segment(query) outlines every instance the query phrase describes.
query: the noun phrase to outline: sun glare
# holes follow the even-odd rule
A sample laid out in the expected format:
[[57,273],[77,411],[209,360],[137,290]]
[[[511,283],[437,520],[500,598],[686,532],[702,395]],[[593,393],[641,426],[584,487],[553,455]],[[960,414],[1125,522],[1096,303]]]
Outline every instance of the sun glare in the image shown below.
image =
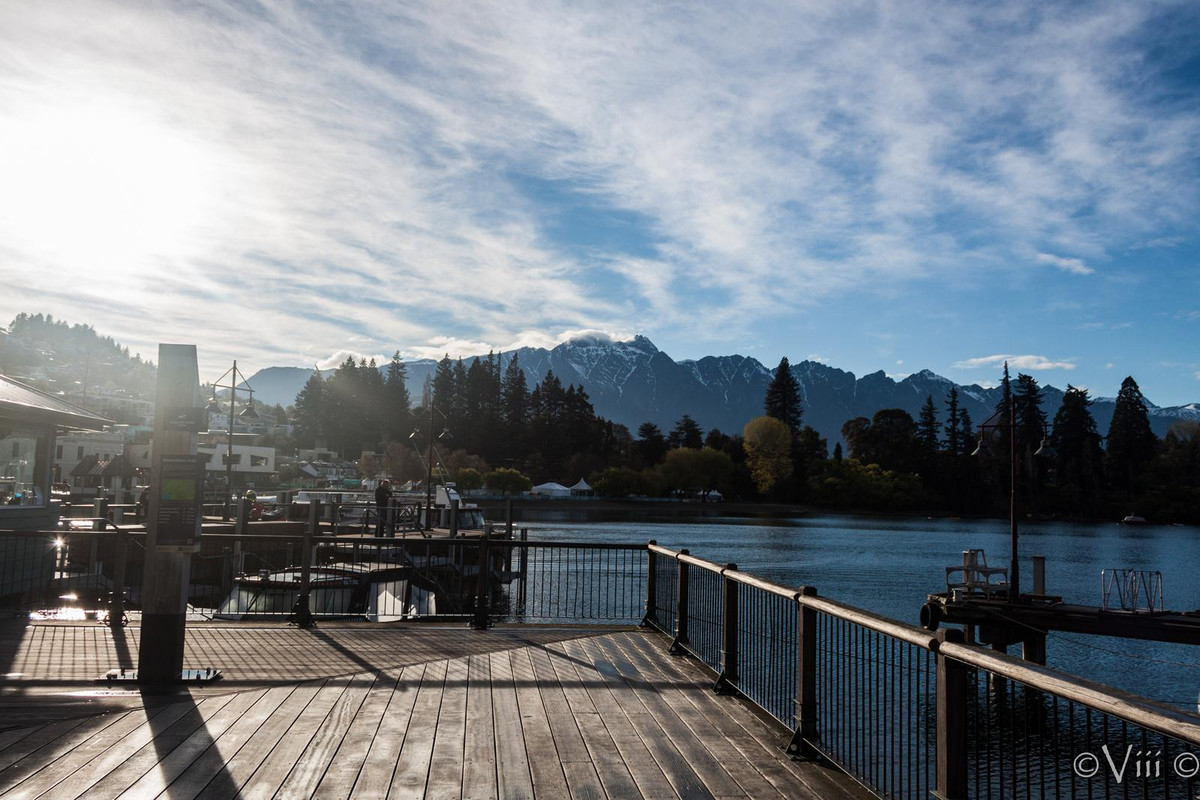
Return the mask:
[[211,211],[215,175],[204,147],[165,126],[118,107],[91,106],[0,119],[0,231],[11,245],[48,265],[64,271],[59,277],[90,276],[133,277],[147,273],[160,259],[173,260],[185,252],[193,233]]

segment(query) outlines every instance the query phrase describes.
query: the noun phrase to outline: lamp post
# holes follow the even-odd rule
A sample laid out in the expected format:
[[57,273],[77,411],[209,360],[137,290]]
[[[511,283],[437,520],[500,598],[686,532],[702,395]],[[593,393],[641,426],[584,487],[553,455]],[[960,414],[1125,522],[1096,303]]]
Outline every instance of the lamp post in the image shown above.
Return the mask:
[[[426,490],[426,507],[424,529],[432,529],[433,468],[434,448],[435,437],[433,435],[433,408],[431,403],[429,417],[428,444],[426,462],[427,471],[425,484]],[[445,428],[435,439],[446,439],[450,438],[449,428]],[[409,438],[415,440],[421,437],[422,433],[419,428],[415,428]]]
[[1017,510],[1017,475],[1016,440],[1018,431],[1041,429],[1043,436],[1039,449],[1034,453],[1035,457],[1054,457],[1054,448],[1048,442],[1046,437],[1047,429],[1045,424],[1037,425],[1020,424],[1016,422],[1014,399],[1011,395],[1007,398],[1004,421],[997,420],[1003,412],[999,410],[979,425],[980,432],[977,447],[970,455],[975,456],[987,455],[989,449],[985,435],[987,430],[1008,430],[1009,445],[1010,489],[1009,507],[1010,529],[1009,602],[1018,603],[1020,598],[1019,549],[1019,534]]
[[[239,377],[245,386],[244,390],[249,394],[248,404],[239,416],[246,419],[256,419],[260,416],[254,409],[252,396],[254,391],[238,368],[235,359],[232,367],[212,384],[213,394],[206,410],[212,413],[219,413],[221,408],[216,395],[217,388],[228,388],[230,391],[228,440],[225,460],[226,474],[226,488],[224,499],[222,519],[227,522],[230,518],[230,497],[232,490],[233,444],[234,432],[234,415]],[[229,376],[229,384],[219,383]]]

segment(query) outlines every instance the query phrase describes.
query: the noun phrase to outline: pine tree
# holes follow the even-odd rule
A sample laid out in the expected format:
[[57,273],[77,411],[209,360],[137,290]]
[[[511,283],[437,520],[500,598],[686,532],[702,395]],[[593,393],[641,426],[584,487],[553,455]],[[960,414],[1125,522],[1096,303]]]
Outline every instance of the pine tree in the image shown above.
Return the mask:
[[965,439],[969,439],[969,432],[964,432],[960,426],[958,392],[956,387],[952,387],[945,402],[947,409],[947,421],[945,425],[945,451],[953,460],[965,452]]
[[643,467],[652,467],[661,462],[669,448],[666,439],[657,425],[650,422],[644,422],[637,430],[638,439],[635,443],[635,452],[640,456]]
[[503,420],[510,438],[523,438],[525,428],[529,415],[529,393],[525,374],[519,363],[519,357],[515,353],[505,370],[502,387],[502,412]]
[[1146,403],[1138,385],[1131,375],[1123,381],[1117,397],[1107,439],[1106,457],[1113,483],[1123,483],[1127,494],[1132,495],[1141,470],[1154,456],[1157,439],[1150,427]]
[[396,351],[387,367],[385,382],[386,431],[390,440],[399,441],[408,437],[413,427],[413,418],[411,410],[411,400],[407,385],[407,366],[401,358],[399,351]]
[[678,421],[673,431],[668,437],[668,444],[671,449],[683,448],[694,449],[701,449],[703,445],[703,432],[698,424],[690,415],[684,414]]
[[1043,394],[1035,378],[1025,374],[1019,374],[1013,396],[1015,406],[1016,422],[1019,427],[1018,438],[1018,450],[1025,449],[1031,452],[1037,449],[1044,435],[1046,424],[1046,415],[1042,408]]
[[798,382],[793,374],[788,360],[785,355],[781,360],[775,372],[774,377],[767,390],[764,400],[764,414],[784,422],[794,439],[799,435],[801,429],[802,411]]
[[1095,421],[1089,409],[1091,405],[1087,390],[1068,385],[1062,404],[1055,415],[1050,441],[1055,450],[1058,481],[1064,504],[1072,510],[1083,511],[1090,505],[1088,501],[1099,495],[1102,451]]
[[922,458],[927,466],[933,463],[939,448],[939,436],[938,432],[942,425],[937,418],[937,412],[931,394],[928,397],[919,414],[916,434]]
[[435,409],[448,416],[455,403],[455,396],[456,392],[454,370],[454,364],[447,354],[437,363],[431,382],[431,401]]
[[302,446],[309,448],[315,447],[318,439],[323,439],[327,434],[326,428],[327,410],[327,385],[318,368],[313,373],[297,396],[294,405],[297,442]]
[[961,455],[970,455],[976,446],[976,439],[977,435],[969,412],[965,407],[961,407],[959,411],[959,423],[961,450]]

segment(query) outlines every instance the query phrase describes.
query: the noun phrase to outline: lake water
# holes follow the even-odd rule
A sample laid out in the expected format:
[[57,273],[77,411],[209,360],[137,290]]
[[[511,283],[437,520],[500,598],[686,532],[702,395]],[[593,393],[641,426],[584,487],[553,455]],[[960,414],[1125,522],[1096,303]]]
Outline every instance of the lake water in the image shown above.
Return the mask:
[[[723,516],[719,507],[700,510],[590,510],[582,506],[577,509],[522,508],[518,513],[531,538],[575,541],[642,542],[652,539],[671,549],[688,548],[693,555],[721,563],[734,562],[743,570],[789,586],[813,585],[825,596],[915,625],[927,594],[945,590],[944,566],[960,563],[962,549],[983,548],[993,566],[1008,566],[1009,530],[1007,521],[891,518],[838,515],[770,516]],[[1022,588],[1032,590],[1032,555],[1045,555],[1047,592],[1073,603],[1101,606],[1101,569],[1120,567],[1162,571],[1165,607],[1177,611],[1200,610],[1200,528],[1049,522],[1024,522],[1020,528]],[[1195,711],[1200,690],[1200,647],[1052,632],[1048,640],[1048,665]]]

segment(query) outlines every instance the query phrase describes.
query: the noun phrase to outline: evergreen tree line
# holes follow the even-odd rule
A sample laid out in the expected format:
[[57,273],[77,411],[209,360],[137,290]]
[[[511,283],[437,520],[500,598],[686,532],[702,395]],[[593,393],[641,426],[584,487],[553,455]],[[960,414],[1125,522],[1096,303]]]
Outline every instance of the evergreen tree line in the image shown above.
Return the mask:
[[[834,508],[1003,514],[1007,506],[1010,451],[1015,453],[1022,513],[1105,519],[1136,512],[1157,520],[1200,522],[1200,423],[1180,423],[1160,440],[1150,428],[1146,404],[1132,376],[1123,381],[1107,436],[1097,430],[1087,390],[1069,386],[1053,421],[1046,418],[1039,382],[1024,373],[1011,380],[1006,364],[1002,379],[1002,396],[990,420],[973,421],[953,388],[940,409],[929,396],[916,419],[902,409],[886,409],[846,422],[831,454],[822,436],[803,422],[803,402],[788,360],[782,359],[764,398],[763,415],[749,422],[740,433],[706,432],[686,413],[669,432],[648,421],[633,436],[627,428],[596,415],[584,386],[564,385],[552,371],[531,389],[518,358],[441,359],[416,408],[408,395],[406,366],[397,353],[381,372],[373,361],[346,359],[328,378],[316,372],[297,398],[294,413],[297,444],[308,448],[320,442],[349,459],[367,451],[383,454],[386,463],[368,465],[402,479],[424,477],[430,436],[435,440],[435,464],[467,486],[493,482],[511,489],[549,480],[572,482],[585,476],[600,495],[679,495],[803,502]],[[1015,440],[1010,444],[1009,407],[1015,419]]]
[[1069,385],[1053,421],[1046,418],[1041,387],[1032,376],[1020,374],[1012,381],[1006,364],[1001,381],[1002,394],[993,415],[977,428],[959,405],[957,390],[952,389],[941,412],[929,396],[916,419],[899,409],[882,409],[870,420],[861,417],[847,422],[841,430],[851,458],[846,464],[830,467],[823,483],[811,483],[809,500],[827,505],[853,505],[841,497],[846,483],[888,485],[874,500],[894,508],[943,509],[963,513],[1005,513],[1015,460],[1019,513],[1112,520],[1134,512],[1157,521],[1200,522],[1200,423],[1179,422],[1161,440],[1151,430],[1146,403],[1135,380],[1128,376],[1122,384],[1107,435],[1101,436],[1090,410],[1089,391]]

